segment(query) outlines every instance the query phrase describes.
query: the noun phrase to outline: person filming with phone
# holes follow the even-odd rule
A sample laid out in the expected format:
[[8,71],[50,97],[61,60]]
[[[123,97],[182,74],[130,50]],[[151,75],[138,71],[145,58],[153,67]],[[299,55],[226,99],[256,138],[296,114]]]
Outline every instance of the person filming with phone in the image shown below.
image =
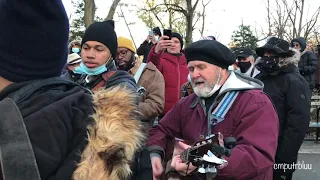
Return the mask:
[[162,35],[162,34],[159,27],[155,27],[150,31],[147,37],[137,50],[137,55],[142,56],[143,56],[143,63],[146,63],[149,52],[152,47],[157,43],[159,39]]
[[181,51],[183,46],[183,40],[181,35],[170,30],[164,30],[163,36],[159,40],[157,44],[150,50],[147,62],[152,62],[164,76],[165,84],[165,106],[162,115],[163,117],[167,113],[180,98],[180,93],[182,85],[187,82],[188,71],[187,64],[185,56]]

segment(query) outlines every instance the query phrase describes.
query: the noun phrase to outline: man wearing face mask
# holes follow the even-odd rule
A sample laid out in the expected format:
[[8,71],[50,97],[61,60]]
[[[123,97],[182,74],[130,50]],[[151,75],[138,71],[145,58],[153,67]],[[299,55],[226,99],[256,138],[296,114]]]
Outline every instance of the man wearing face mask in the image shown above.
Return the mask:
[[[159,123],[150,130],[149,137],[147,145],[151,153],[153,171],[154,179],[159,177],[163,173],[164,169],[161,163],[165,155],[166,143],[170,138],[178,138],[193,143],[197,141],[202,137],[206,137],[212,134],[216,134],[220,132],[224,137],[233,137],[237,140],[237,144],[233,149],[230,157],[221,156],[228,162],[228,165],[218,168],[215,180],[226,179],[251,179],[268,180],[272,179],[274,159],[277,146],[278,130],[278,118],[272,103],[268,96],[262,92],[263,84],[261,81],[228,70],[228,66],[235,64],[235,58],[232,52],[225,46],[217,41],[207,40],[200,40],[189,45],[185,50],[191,82],[194,93],[180,100],[174,106],[163,118]],[[205,179],[204,175],[199,175],[197,167],[187,165],[181,161],[180,154],[172,158],[172,162],[170,166],[172,170],[167,172],[177,173],[182,176],[188,175],[191,179]],[[217,112],[225,112],[221,114]]]
[[76,82],[85,87],[89,89],[96,90],[101,87],[107,88],[116,85],[121,84],[126,86],[134,91],[137,89],[136,84],[134,80],[127,72],[123,71],[117,71],[114,59],[117,54],[117,36],[114,30],[114,22],[111,20],[108,21],[92,23],[86,31],[82,39],[81,47],[82,47],[81,53],[82,61],[79,66],[75,68],[74,73],[82,75]]
[[[261,72],[256,78],[260,79],[265,85],[264,90],[271,98],[276,108],[279,119],[279,129],[278,146],[275,161],[278,164],[285,164],[289,166],[297,161],[299,150],[306,134],[308,130],[310,119],[311,93],[309,89],[309,85],[305,79],[300,74],[298,69],[295,64],[297,64],[300,59],[300,52],[294,49],[289,47],[289,43],[286,41],[272,36],[265,45],[256,49],[256,53],[259,57],[257,60],[256,66]],[[290,180],[295,169],[274,169],[274,180],[283,179]]]
[[238,54],[237,57],[237,61],[238,59],[237,65],[240,69],[240,72],[250,77],[254,78],[259,72],[254,66],[254,64],[255,60],[253,55],[254,55],[251,49],[247,47],[240,49]]
[[[144,146],[145,133],[142,127],[138,101],[140,97],[137,92],[137,86],[134,78],[128,72],[121,70],[117,70],[114,59],[117,57],[117,49],[118,45],[116,32],[114,30],[114,21],[110,20],[102,22],[95,22],[88,27],[82,39],[81,46],[82,48],[81,53],[82,61],[79,66],[75,68],[74,72],[82,75],[76,82],[85,87],[93,91],[94,95],[95,111],[96,112],[93,116],[94,123],[88,128],[90,132],[88,138],[90,140],[86,148],[82,154],[81,162],[77,165],[77,169],[74,173],[72,179],[76,180],[111,179],[134,179],[149,180],[152,176],[151,166],[149,153]],[[105,88],[105,91],[100,90]]]
[[150,49],[157,43],[159,39],[162,35],[162,34],[159,27],[156,27],[152,29],[152,33],[148,35],[146,39],[140,46],[137,50],[137,55],[141,56],[142,54],[143,56],[143,63],[146,63]]
[[123,37],[118,37],[118,46],[117,53],[116,64],[120,70],[126,71],[135,78],[141,95],[141,100],[139,103],[139,110],[143,116],[143,120],[145,127],[146,134],[153,125],[155,118],[159,116],[162,112],[164,107],[164,91],[165,85],[163,76],[155,66],[152,62],[146,63],[141,62],[136,56],[136,50],[133,43],[130,39]]
[[71,41],[68,46],[69,52],[69,54],[76,53],[80,55],[81,51],[80,53],[81,43],[79,41],[75,40],[73,41]]

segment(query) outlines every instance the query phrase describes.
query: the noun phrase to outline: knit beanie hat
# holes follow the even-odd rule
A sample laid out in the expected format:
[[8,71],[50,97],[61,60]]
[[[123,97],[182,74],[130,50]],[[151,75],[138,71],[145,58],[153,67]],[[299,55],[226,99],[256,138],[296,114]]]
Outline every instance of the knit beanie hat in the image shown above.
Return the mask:
[[231,65],[235,63],[236,59],[231,50],[219,42],[218,41],[210,40],[199,40],[189,45],[185,50],[185,55],[187,62],[194,61],[194,60],[203,61],[220,67],[226,69]]
[[181,45],[181,49],[182,49],[184,44],[182,36],[178,33],[174,32],[172,32],[171,37],[174,37],[179,39]]
[[159,27],[156,27],[152,29],[154,33],[158,34],[161,38],[162,34]]
[[119,48],[123,47],[121,48],[126,48],[130,50],[135,54],[136,54],[136,49],[134,45],[132,40],[127,38],[123,37],[120,36],[118,39],[118,46]]
[[68,18],[61,0],[19,0],[2,0],[0,4],[0,76],[12,82],[19,82],[53,77],[61,75],[62,69],[66,63],[68,52],[69,24]]
[[116,33],[114,29],[114,21],[112,20],[106,20],[108,21],[100,22],[96,22],[90,25],[87,29],[82,39],[81,46],[86,42],[89,41],[96,41],[101,43],[105,45],[110,51],[113,58],[116,58],[117,52],[117,48],[118,46],[117,41],[117,37]]

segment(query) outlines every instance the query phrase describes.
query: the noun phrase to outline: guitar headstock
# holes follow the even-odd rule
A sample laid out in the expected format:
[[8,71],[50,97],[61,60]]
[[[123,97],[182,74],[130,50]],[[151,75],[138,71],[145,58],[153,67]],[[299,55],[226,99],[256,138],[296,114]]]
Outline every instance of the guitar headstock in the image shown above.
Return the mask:
[[[219,158],[223,155],[227,155],[228,157],[231,153],[231,149],[228,149],[224,147],[224,141],[223,136],[221,133],[217,133],[203,139],[204,140],[197,141],[194,145],[183,152],[182,152],[180,157],[184,163],[190,162],[195,166],[199,166],[205,164],[218,165],[220,164],[215,164],[220,160]],[[236,140],[233,137],[234,141]]]

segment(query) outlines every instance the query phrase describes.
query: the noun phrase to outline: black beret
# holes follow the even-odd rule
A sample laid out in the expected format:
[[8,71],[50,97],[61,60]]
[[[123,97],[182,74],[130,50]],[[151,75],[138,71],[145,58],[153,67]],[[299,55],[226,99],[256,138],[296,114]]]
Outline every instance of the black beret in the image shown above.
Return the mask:
[[220,67],[226,69],[231,65],[235,63],[236,59],[234,55],[229,48],[228,48],[219,42],[218,41],[210,40],[199,40],[189,45],[185,50],[185,54],[187,62],[193,61],[195,60],[204,61],[209,63]]

